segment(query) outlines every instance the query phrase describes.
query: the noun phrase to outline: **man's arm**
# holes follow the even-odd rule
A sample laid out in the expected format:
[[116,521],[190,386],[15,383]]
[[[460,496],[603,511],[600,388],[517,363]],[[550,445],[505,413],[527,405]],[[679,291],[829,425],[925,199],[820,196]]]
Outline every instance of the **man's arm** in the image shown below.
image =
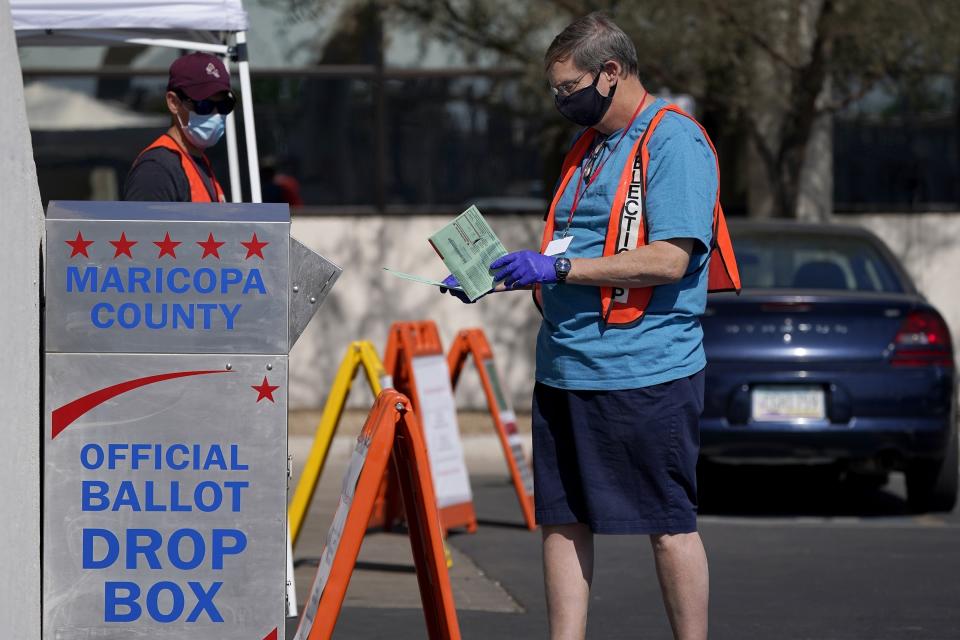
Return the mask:
[[[596,258],[573,258],[565,281],[570,284],[635,288],[661,285],[678,281],[685,275],[696,240],[692,238],[679,237],[656,240],[647,245],[612,256]],[[490,267],[496,272],[496,279],[502,282],[506,290],[518,290],[536,283],[553,283],[557,281],[555,262],[558,258],[543,255],[533,251],[521,251],[508,254],[491,263]]]
[[611,256],[596,258],[578,258],[571,260],[571,269],[566,279],[568,284],[634,288],[663,285],[679,281],[686,273],[695,241],[691,238],[677,238],[673,239],[655,241],[647,245]]

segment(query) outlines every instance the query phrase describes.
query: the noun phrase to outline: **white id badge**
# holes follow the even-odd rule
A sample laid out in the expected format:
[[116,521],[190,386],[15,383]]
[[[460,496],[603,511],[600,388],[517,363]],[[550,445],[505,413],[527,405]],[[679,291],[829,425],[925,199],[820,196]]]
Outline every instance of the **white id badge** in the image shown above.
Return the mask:
[[551,241],[547,246],[544,252],[544,256],[553,256],[563,254],[567,250],[573,239],[573,236],[568,236]]

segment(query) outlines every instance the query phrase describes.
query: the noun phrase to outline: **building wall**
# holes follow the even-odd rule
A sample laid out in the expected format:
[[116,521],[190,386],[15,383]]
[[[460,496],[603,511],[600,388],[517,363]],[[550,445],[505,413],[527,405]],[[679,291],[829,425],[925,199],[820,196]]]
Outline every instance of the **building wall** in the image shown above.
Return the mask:
[[[539,316],[528,291],[494,294],[468,306],[435,288],[399,279],[384,272],[382,266],[440,280],[447,272],[426,239],[447,221],[439,216],[368,216],[305,218],[293,220],[292,235],[311,248],[343,267],[344,272],[329,297],[291,352],[290,401],[293,408],[321,407],[348,343],[360,339],[371,339],[382,356],[389,327],[393,321],[433,319],[437,324],[446,349],[460,329],[482,326],[490,342],[505,386],[512,393],[517,410],[529,410],[533,379],[532,364]],[[538,247],[542,222],[538,216],[491,216],[490,224],[509,250]],[[482,407],[484,401],[474,372],[467,371],[457,396],[462,406]],[[351,406],[369,405],[370,397],[364,384],[357,384],[351,399]]]
[[955,347],[960,339],[960,286],[957,281],[960,276],[960,213],[926,213],[922,214],[876,214],[846,215],[836,218],[837,222],[861,225],[882,238],[900,259],[914,280],[918,288],[941,312],[950,327]]
[[0,0],[0,130],[0,216],[4,232],[0,249],[0,299],[4,304],[0,316],[0,334],[3,338],[4,365],[0,373],[0,403],[4,423],[0,427],[7,458],[0,468],[0,597],[0,618],[4,638],[40,639],[41,616],[40,519],[40,464],[39,457],[40,427],[39,256],[42,226],[40,201],[32,149],[25,113],[21,75],[15,43],[8,0]]
[[[467,306],[433,288],[395,278],[382,271],[383,266],[438,279],[445,275],[444,267],[425,239],[446,220],[438,216],[394,217],[372,216],[368,217],[324,217],[295,219],[292,232],[299,240],[344,268],[344,273],[325,304],[291,353],[291,406],[295,408],[321,408],[338,365],[350,340],[371,339],[382,354],[389,325],[396,320],[434,319],[447,347],[459,329],[482,326],[490,341],[504,381],[518,411],[528,411],[533,381],[533,359],[539,316],[527,292],[495,294]],[[956,339],[960,338],[960,303],[956,282],[960,269],[960,214],[921,214],[899,215],[875,214],[837,218],[838,223],[864,225],[885,240],[901,258],[921,289],[944,314]],[[542,223],[537,215],[490,217],[491,225],[510,250],[537,247]],[[458,404],[465,408],[481,408],[484,402],[474,373],[468,372],[458,392]],[[364,384],[357,384],[350,403],[357,408],[371,400]]]

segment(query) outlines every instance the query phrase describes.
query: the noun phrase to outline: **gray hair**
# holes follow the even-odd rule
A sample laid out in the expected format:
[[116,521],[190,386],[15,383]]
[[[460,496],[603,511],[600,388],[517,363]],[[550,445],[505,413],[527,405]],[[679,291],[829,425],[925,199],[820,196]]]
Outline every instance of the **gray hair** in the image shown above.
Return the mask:
[[554,38],[545,55],[545,69],[548,70],[555,63],[572,57],[575,66],[585,71],[600,71],[606,62],[612,60],[618,62],[627,74],[638,75],[638,63],[636,50],[632,41],[622,29],[604,12],[593,12],[574,21]]

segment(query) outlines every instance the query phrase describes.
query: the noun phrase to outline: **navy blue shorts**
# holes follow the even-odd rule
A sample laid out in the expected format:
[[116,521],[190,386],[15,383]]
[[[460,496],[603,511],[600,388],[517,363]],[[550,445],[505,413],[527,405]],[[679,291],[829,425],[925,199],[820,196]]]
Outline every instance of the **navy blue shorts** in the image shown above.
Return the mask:
[[595,533],[614,534],[690,533],[696,530],[697,502],[696,467],[699,450],[699,417],[703,409],[704,379],[703,370],[691,376],[644,388],[609,391],[576,391],[560,389],[537,383],[534,390],[532,421],[536,519],[540,525],[586,523]]

